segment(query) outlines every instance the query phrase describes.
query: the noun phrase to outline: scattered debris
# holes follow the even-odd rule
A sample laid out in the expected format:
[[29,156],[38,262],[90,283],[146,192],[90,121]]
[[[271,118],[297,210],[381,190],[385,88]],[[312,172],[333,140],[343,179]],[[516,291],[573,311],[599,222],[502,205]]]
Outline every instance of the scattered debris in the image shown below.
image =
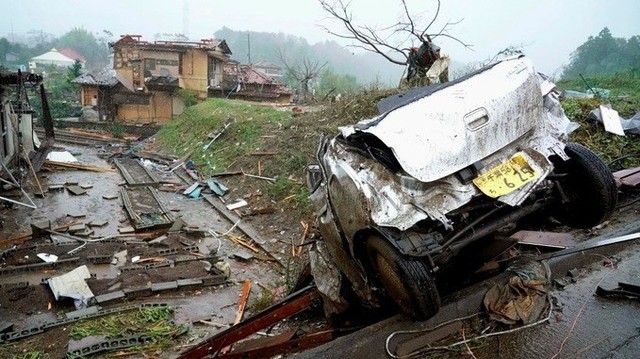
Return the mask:
[[211,140],[210,142],[206,144],[203,148],[203,151],[206,151],[213,143],[217,138],[221,136],[224,131],[231,125],[231,122],[227,123],[226,123],[222,129],[216,133],[210,134],[208,136]]
[[128,215],[131,220],[131,226],[137,230],[170,227],[174,222],[174,218],[170,212],[164,205],[158,196],[158,191],[152,187],[146,186],[144,187],[128,187],[122,188],[120,192],[123,204]]
[[484,308],[492,320],[511,325],[518,323],[525,324],[530,324],[540,319],[549,309],[550,305],[550,301],[547,288],[549,283],[545,270],[542,264],[536,262],[532,262],[520,268],[512,268],[511,271],[516,274],[511,276],[506,284],[497,284],[490,288],[485,295],[483,302]]
[[107,225],[108,223],[108,221],[104,220],[92,220],[88,225],[92,227],[103,227]]
[[276,182],[277,179],[275,178],[260,176],[250,174],[246,173],[243,173],[243,175],[248,177],[265,180],[271,182]]
[[58,300],[62,297],[68,297],[73,299],[76,309],[81,309],[87,307],[89,300],[95,297],[85,280],[91,278],[91,275],[86,265],[83,265],[65,274],[48,279],[48,284],[56,300]]
[[614,178],[618,187],[626,186],[627,187],[637,187],[640,183],[640,167],[633,167],[635,168],[624,169],[613,173]]
[[519,244],[523,244],[537,246],[553,248],[560,248],[562,249],[576,246],[576,242],[573,236],[569,233],[560,233],[536,231],[521,230],[512,235],[511,238],[517,239]]
[[598,108],[591,111],[588,118],[595,120],[604,124],[606,131],[622,136],[629,134],[640,135],[640,112],[636,113],[631,119],[625,119],[620,117],[617,111],[613,110],[611,104],[606,104],[598,107]]
[[72,212],[67,213],[67,215],[73,218],[82,218],[86,217],[86,212],[74,211]]
[[231,258],[232,257],[244,262],[248,262],[255,257],[249,253],[245,251],[236,251],[231,254]]
[[129,226],[127,227],[122,227],[118,229],[119,233],[123,234],[127,234],[134,233],[135,231],[135,229],[133,227]]
[[52,151],[47,155],[46,160],[49,161],[54,162],[71,163],[75,163],[79,161],[68,151]]
[[604,297],[615,296],[620,296],[632,298],[640,299],[640,286],[638,285],[631,284],[619,282],[617,288],[611,289],[605,289],[600,286],[598,286],[595,292],[596,295]]
[[[312,301],[319,297],[318,291],[313,287],[307,287],[290,295],[274,305],[254,315],[250,318],[216,334],[182,353],[179,357],[181,359],[190,359],[203,358],[211,353],[215,353],[244,338],[276,323],[308,309],[311,305]],[[332,335],[327,338],[319,339],[305,345],[299,345],[294,341],[289,343],[288,351],[296,351],[319,345],[334,338]],[[285,349],[280,348],[280,351],[273,354],[276,355]]]
[[248,203],[244,200],[240,200],[236,202],[228,205],[227,204],[227,209],[231,211],[248,205]]
[[70,225],[67,231],[71,233],[80,232],[80,231],[84,231],[86,228],[85,224],[81,223],[80,224],[76,224],[71,226]]
[[49,263],[54,263],[58,260],[58,256],[52,254],[42,253],[38,253],[36,256],[44,261],[44,262]]
[[127,182],[128,186],[146,186],[159,187],[159,180],[147,167],[143,166],[139,159],[125,158],[123,159],[114,159],[113,162]]
[[87,193],[87,190],[84,189],[79,186],[75,185],[69,185],[71,186],[66,186],[66,188],[71,194],[76,195],[83,195]]
[[229,190],[228,188],[218,181],[214,179],[210,179],[206,181],[208,186],[216,195],[220,196],[224,196]]
[[460,321],[457,321],[438,327],[431,331],[428,331],[412,338],[400,341],[397,343],[395,355],[402,358],[409,357],[410,354],[420,349],[431,346],[435,343],[456,333],[463,329],[463,323]]
[[103,199],[110,200],[117,199],[118,197],[118,195],[116,194],[106,194],[102,196]]
[[82,170],[102,173],[107,172],[111,172],[115,171],[111,168],[100,167],[80,164],[60,162],[46,160],[44,163],[45,165],[55,167],[59,167],[73,169]]

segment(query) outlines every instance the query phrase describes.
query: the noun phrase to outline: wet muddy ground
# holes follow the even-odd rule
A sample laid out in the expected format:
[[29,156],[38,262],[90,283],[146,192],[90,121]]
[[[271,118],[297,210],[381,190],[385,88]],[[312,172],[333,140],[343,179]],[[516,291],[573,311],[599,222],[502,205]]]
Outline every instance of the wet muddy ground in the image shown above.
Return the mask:
[[[282,294],[286,282],[282,269],[273,262],[265,262],[254,259],[247,262],[234,258],[232,254],[248,250],[222,236],[214,237],[207,233],[213,231],[221,235],[234,225],[219,215],[208,202],[189,198],[178,192],[159,192],[159,198],[174,217],[183,219],[197,235],[178,233],[155,245],[144,244],[136,237],[127,238],[118,232],[120,228],[131,226],[118,193],[126,181],[108,160],[100,157],[98,148],[64,145],[82,163],[100,167],[113,168],[112,172],[101,173],[75,170],[40,171],[40,179],[44,186],[73,183],[86,187],[87,193],[77,196],[64,189],[48,191],[45,198],[32,197],[37,206],[36,210],[19,206],[1,209],[0,243],[30,232],[30,223],[50,220],[52,228],[73,223],[108,222],[104,225],[88,227],[94,231],[93,238],[120,235],[119,242],[92,243],[77,252],[67,253],[81,244],[74,241],[61,245],[51,245],[48,235],[27,240],[2,260],[2,268],[43,262],[35,255],[42,252],[59,255],[60,259],[80,257],[82,261],[91,255],[110,254],[127,251],[124,261],[119,261],[115,264],[86,264],[95,277],[86,281],[96,295],[148,284],[181,279],[205,277],[214,263],[196,260],[200,257],[215,255],[230,266],[230,277],[226,284],[193,288],[181,288],[126,302],[135,304],[147,302],[166,303],[175,308],[174,321],[191,326],[192,330],[179,339],[180,343],[195,342],[221,329],[197,323],[202,320],[223,324],[230,324],[235,319],[242,282],[251,278],[253,285],[248,308],[263,289],[257,283]],[[71,264],[47,269],[0,277],[0,321],[9,319],[16,329],[43,324],[60,318],[63,313],[75,310],[72,300],[56,301],[48,286],[40,284],[43,279],[62,274],[78,266]],[[54,329],[10,344],[0,351],[0,357],[10,353],[16,354],[25,350],[42,350],[56,358],[65,356],[69,339],[66,327]],[[161,261],[169,259],[177,262],[168,267],[121,273],[122,268],[136,265],[130,260],[137,256]],[[197,251],[182,250],[167,256],[158,255],[159,251],[171,248],[189,248],[194,245],[198,247]],[[19,282],[29,282],[29,286],[17,288],[6,287]],[[173,357],[180,349],[179,344],[173,353],[165,353],[162,357]],[[123,302],[115,304],[107,303],[102,308],[118,306]],[[33,193],[32,185],[27,184],[27,193]],[[184,258],[192,261],[176,263]],[[242,236],[235,229],[232,234]]]
[[[186,197],[178,186],[171,191],[158,191],[159,199],[175,218],[184,221],[186,226],[195,230],[197,236],[183,232],[169,235],[162,243],[139,245],[159,235],[141,239],[133,237],[117,242],[94,243],[79,251],[69,254],[79,243],[52,245],[46,237],[27,241],[1,261],[2,268],[42,262],[35,254],[44,252],[65,258],[127,252],[122,263],[111,264],[88,264],[89,271],[96,276],[86,281],[95,294],[110,293],[118,290],[178,279],[206,277],[214,263],[198,260],[199,256],[215,255],[230,266],[230,277],[227,284],[167,291],[125,302],[130,303],[166,303],[175,308],[174,321],[192,327],[188,333],[179,338],[173,350],[162,353],[160,357],[174,357],[183,349],[222,329],[235,319],[242,282],[251,278],[253,285],[248,308],[257,301],[262,289],[259,283],[283,296],[287,283],[286,270],[275,262],[258,260],[269,256],[252,253],[246,248],[221,236],[217,239],[208,232],[226,233],[233,225],[206,201]],[[640,247],[635,246],[612,258],[606,258],[589,267],[581,268],[574,280],[563,288],[555,287],[552,292],[555,308],[550,322],[522,332],[480,341],[470,346],[471,352],[478,358],[523,358],[552,357],[560,351],[556,358],[605,358],[610,357],[633,358],[640,349],[640,320],[637,315],[638,301],[596,298],[592,294],[597,283],[610,288],[618,281],[640,284]],[[0,242],[30,232],[30,223],[47,219],[53,228],[71,223],[108,222],[102,226],[90,226],[96,238],[120,234],[118,229],[132,225],[118,193],[126,181],[98,148],[64,145],[65,149],[75,154],[80,162],[114,170],[102,173],[73,170],[41,171],[40,178],[45,186],[73,183],[86,187],[87,194],[77,196],[64,189],[48,192],[45,198],[32,197],[38,208],[34,210],[18,206],[1,209]],[[76,267],[72,264],[44,270],[0,277],[0,321],[10,318],[16,328],[41,325],[75,309],[72,300],[56,301],[48,286],[39,284],[46,278],[62,274]],[[398,316],[321,347],[298,355],[302,357],[327,357],[386,358],[383,343],[387,333],[393,330],[417,328],[421,325]],[[69,342],[68,327],[59,327],[0,348],[0,356],[28,350],[43,350],[55,357],[64,357]],[[637,221],[640,205],[627,197],[628,205],[624,205],[607,224],[587,231],[573,231],[578,240],[600,235],[614,234],[621,227]],[[283,244],[278,256],[290,249],[291,240],[299,240],[297,233],[262,218],[255,227],[271,241]],[[176,262],[170,266],[123,273],[122,268],[135,265],[130,259],[137,256],[154,259],[154,264],[166,259]],[[156,176],[167,182],[182,183],[174,175],[151,168]],[[437,354],[431,357],[472,357],[465,350]],[[256,254],[249,262],[237,258],[234,254]],[[9,288],[5,285],[19,282],[29,282],[27,287]],[[183,249],[169,255],[157,255],[168,248]],[[121,302],[101,305],[108,309],[125,303]],[[26,180],[28,193],[33,193],[34,187]],[[200,325],[201,320],[223,326]],[[197,253],[184,249],[198,246]],[[190,258],[195,260],[181,263],[177,261]],[[237,229],[230,233],[241,237]],[[619,263],[615,267],[602,263]],[[235,192],[232,197],[243,197]],[[311,326],[323,325],[316,321]]]

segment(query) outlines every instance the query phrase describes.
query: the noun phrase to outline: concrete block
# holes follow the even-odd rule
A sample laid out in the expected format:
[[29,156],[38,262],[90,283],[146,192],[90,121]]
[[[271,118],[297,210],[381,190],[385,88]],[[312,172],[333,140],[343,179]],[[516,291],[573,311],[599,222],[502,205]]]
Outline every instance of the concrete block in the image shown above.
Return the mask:
[[96,302],[99,303],[103,303],[116,300],[121,299],[125,297],[125,295],[124,291],[120,290],[120,291],[113,292],[100,295],[95,297]]
[[152,283],[151,288],[153,292],[169,290],[176,289],[178,288],[178,285],[176,281],[172,281],[170,282],[169,282]]

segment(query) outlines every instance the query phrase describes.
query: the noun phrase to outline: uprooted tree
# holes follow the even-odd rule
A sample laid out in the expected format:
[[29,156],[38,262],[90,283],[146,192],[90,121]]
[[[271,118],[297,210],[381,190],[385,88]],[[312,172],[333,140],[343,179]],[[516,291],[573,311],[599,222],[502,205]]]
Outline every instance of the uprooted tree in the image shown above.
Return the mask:
[[285,75],[294,80],[299,89],[299,99],[304,102],[308,99],[309,91],[311,82],[320,75],[321,70],[327,65],[327,62],[322,62],[318,60],[314,60],[305,55],[297,59],[291,59],[280,49],[278,49],[278,56],[285,69]]
[[[318,0],[323,9],[330,17],[343,25],[345,31],[339,32],[333,31],[324,25],[324,29],[334,36],[353,41],[351,46],[376,53],[392,63],[406,67],[404,80],[411,86],[428,85],[439,79],[440,83],[448,81],[448,68],[449,58],[440,56],[440,48],[432,41],[439,37],[449,38],[468,48],[473,46],[462,41],[449,33],[450,28],[462,21],[446,22],[438,31],[430,32],[430,28],[436,21],[440,13],[441,4],[438,0],[434,16],[428,22],[423,22],[414,17],[409,9],[405,0],[399,0],[403,11],[402,17],[388,27],[374,27],[356,22],[349,7],[351,3],[340,0],[330,1],[324,0]],[[415,43],[419,44],[416,48]]]

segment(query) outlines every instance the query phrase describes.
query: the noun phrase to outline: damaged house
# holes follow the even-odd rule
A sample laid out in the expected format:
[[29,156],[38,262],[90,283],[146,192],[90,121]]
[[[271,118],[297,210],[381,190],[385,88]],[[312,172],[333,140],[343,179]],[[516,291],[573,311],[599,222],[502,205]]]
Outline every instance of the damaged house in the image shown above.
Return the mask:
[[11,167],[17,162],[17,158],[22,155],[23,149],[28,153],[35,150],[33,130],[33,122],[32,117],[34,112],[26,99],[25,86],[29,85],[36,86],[42,82],[42,76],[30,73],[2,72],[0,76],[0,159],[3,169]]
[[281,75],[277,66],[264,62],[257,63],[256,65],[246,64],[239,64],[235,62],[227,62],[224,67],[224,86],[229,92],[228,96],[252,101],[267,102],[274,102],[284,104],[290,103],[292,98],[293,92],[280,82]]
[[[49,112],[41,75],[31,73],[13,72],[0,72],[0,182],[11,187],[20,188],[26,196],[20,184],[15,178],[13,173],[21,164],[20,158],[26,159],[32,173],[38,172],[53,143],[53,123]],[[46,133],[46,138],[41,142],[34,133],[33,120],[35,112],[31,106],[27,94],[27,88],[35,88],[39,86],[43,111],[43,123]],[[0,196],[0,200],[35,208],[34,204],[29,198],[31,205]]]
[[111,45],[113,52],[113,72],[109,75],[101,74],[90,74],[81,76],[74,81],[82,86],[81,100],[83,105],[93,107],[98,113],[101,120],[115,120],[127,122],[153,122],[164,123],[182,112],[184,108],[183,100],[179,93],[179,89],[192,90],[200,100],[212,96],[218,91],[222,91],[223,75],[223,64],[230,60],[231,51],[224,40],[206,39],[197,42],[163,41],[148,42],[142,40],[140,35],[125,35]]

